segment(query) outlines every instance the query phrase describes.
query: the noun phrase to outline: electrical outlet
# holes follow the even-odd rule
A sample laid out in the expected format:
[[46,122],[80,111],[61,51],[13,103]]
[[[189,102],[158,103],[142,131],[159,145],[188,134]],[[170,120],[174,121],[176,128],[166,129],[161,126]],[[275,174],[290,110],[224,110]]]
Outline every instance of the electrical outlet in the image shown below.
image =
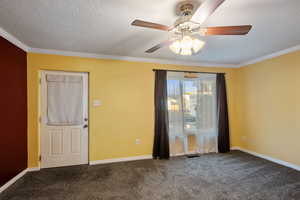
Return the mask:
[[140,144],[140,139],[136,139],[135,142],[136,144]]

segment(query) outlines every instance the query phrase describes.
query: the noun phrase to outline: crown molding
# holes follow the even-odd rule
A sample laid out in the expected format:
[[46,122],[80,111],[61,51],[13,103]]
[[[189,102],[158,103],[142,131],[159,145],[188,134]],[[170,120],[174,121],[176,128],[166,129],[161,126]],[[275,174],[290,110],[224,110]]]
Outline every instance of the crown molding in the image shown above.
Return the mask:
[[156,63],[161,64],[165,64],[182,65],[187,66],[210,67],[215,67],[234,68],[238,68],[253,64],[276,57],[293,52],[300,50],[300,45],[292,47],[269,54],[238,64],[219,63],[201,62],[185,61],[165,59],[146,58],[140,57],[119,56],[111,55],[99,54],[79,52],[67,51],[56,50],[50,49],[32,48],[25,44],[9,33],[0,26],[0,36],[1,36],[18,47],[27,52],[37,53],[44,54],[50,54],[67,56],[71,56],[87,58],[107,59],[116,60],[120,60],[138,62]]
[[290,53],[300,50],[300,45],[298,45],[282,50],[269,54],[265,55],[264,56],[253,59],[239,64],[238,67],[242,67],[253,64],[264,61],[265,60],[271,59],[275,57],[276,57]]
[[67,56],[71,56],[87,58],[107,59],[118,60],[130,61],[137,62],[157,63],[162,64],[172,64],[176,65],[193,66],[216,67],[220,67],[231,68],[238,67],[234,64],[224,64],[216,63],[200,62],[182,61],[176,60],[162,59],[148,58],[136,57],[122,56],[108,55],[102,54],[86,53],[80,52],[66,51],[47,49],[36,48],[32,48],[25,44],[9,33],[1,27],[0,28],[0,36],[1,36],[18,47],[27,52],[46,54],[50,54]]
[[29,52],[27,51],[31,48],[25,44],[9,33],[1,27],[0,28],[0,36],[1,36],[7,40],[12,43],[26,52]]
[[138,62],[156,63],[161,64],[165,64],[182,65],[186,66],[211,67],[215,67],[234,68],[238,66],[234,64],[222,64],[218,63],[200,62],[183,61],[177,60],[162,59],[148,58],[138,57],[120,56],[101,54],[85,53],[81,52],[65,51],[49,49],[31,48],[27,51],[32,53],[49,54],[56,55],[71,56],[87,58],[107,59],[116,60],[120,60]]

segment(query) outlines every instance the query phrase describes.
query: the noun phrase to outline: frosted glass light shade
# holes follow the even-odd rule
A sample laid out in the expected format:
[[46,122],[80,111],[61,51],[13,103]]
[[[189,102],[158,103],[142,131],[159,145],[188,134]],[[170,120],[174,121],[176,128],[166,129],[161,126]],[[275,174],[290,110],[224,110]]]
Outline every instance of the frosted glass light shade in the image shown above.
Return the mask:
[[181,53],[179,54],[184,55],[192,55],[192,50],[188,48],[183,48],[185,49],[181,49]]
[[179,54],[181,49],[181,45],[179,40],[177,40],[173,42],[169,47],[171,50],[172,51],[176,54]]
[[193,42],[193,49],[195,53],[196,53],[202,49],[204,47],[205,43],[206,42],[196,39],[194,39]]
[[169,46],[170,50],[176,54],[185,55],[191,55],[198,52],[199,51],[204,47],[205,43],[205,42],[195,38],[194,39],[189,36],[185,36],[180,40],[176,40]]

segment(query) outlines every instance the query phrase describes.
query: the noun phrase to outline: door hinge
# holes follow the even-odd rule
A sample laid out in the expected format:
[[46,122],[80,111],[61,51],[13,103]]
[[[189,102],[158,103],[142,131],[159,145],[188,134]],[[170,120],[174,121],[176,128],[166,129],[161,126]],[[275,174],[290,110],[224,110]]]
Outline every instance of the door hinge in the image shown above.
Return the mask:
[[41,78],[39,78],[39,84],[43,83],[42,82]]
[[39,162],[41,162],[42,158],[41,154],[39,157]]
[[39,123],[42,123],[42,118],[43,117],[39,116]]

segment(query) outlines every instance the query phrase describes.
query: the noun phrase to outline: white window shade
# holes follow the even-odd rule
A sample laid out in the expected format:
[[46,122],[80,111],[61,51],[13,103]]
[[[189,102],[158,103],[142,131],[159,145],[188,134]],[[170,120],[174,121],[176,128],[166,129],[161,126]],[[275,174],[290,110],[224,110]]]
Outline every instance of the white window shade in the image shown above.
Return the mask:
[[47,125],[78,125],[83,124],[83,81],[81,76],[71,75],[47,75],[46,79],[47,83]]
[[[167,82],[168,92],[169,133],[172,156],[178,153],[181,153],[176,141],[180,141],[183,145],[183,153],[189,154],[192,150],[193,153],[202,153],[217,152],[217,136],[216,113],[216,74],[186,74],[178,72],[169,72],[168,75],[168,84]],[[190,138],[194,138],[195,144],[196,147],[191,150],[191,143]]]

